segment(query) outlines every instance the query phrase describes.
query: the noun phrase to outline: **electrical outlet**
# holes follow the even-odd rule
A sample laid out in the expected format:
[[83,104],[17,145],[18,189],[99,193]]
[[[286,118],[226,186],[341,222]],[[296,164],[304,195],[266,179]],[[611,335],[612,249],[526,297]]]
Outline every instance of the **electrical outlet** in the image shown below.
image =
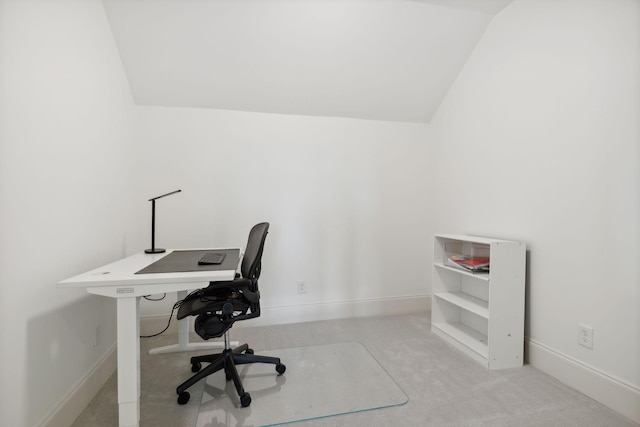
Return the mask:
[[582,324],[578,324],[578,344],[590,349],[593,349],[593,328],[589,326]]
[[306,283],[305,281],[298,281],[297,284],[297,293],[300,294],[304,294],[307,292],[307,288]]

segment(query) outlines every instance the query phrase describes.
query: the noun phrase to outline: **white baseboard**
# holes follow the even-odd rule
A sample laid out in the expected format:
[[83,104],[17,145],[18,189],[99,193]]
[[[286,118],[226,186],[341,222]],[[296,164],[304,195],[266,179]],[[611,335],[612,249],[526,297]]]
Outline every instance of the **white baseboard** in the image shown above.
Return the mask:
[[635,422],[640,424],[640,389],[608,375],[596,369],[533,340],[526,338],[526,347],[528,358],[528,363],[534,367],[554,377],[573,388],[610,408],[620,414],[627,417]]
[[[280,306],[261,306],[261,316],[248,322],[241,322],[236,326],[261,326],[347,318],[405,314],[431,311],[431,295],[425,295],[408,296],[348,301],[338,301]],[[141,318],[140,328],[142,335],[149,335],[159,332],[167,326],[168,315],[161,316],[145,316]],[[177,333],[177,322],[174,317],[166,333]]]
[[92,369],[85,374],[41,419],[36,425],[36,427],[69,427],[75,420],[85,409],[98,392],[104,385],[111,375],[116,371],[117,365],[117,347],[115,342],[105,353]]
[[258,326],[294,323],[347,318],[396,315],[431,311],[431,296],[419,295],[420,296],[397,297],[347,301],[338,301],[284,306],[262,307],[261,316],[247,323],[247,326]]

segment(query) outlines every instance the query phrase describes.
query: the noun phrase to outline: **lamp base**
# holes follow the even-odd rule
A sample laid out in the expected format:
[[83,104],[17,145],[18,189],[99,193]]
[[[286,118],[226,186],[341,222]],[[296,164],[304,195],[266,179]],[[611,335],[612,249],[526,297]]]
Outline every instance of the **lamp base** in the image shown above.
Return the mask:
[[166,249],[160,248],[155,248],[153,249],[147,249],[146,248],[145,253],[149,254],[162,253],[166,252]]

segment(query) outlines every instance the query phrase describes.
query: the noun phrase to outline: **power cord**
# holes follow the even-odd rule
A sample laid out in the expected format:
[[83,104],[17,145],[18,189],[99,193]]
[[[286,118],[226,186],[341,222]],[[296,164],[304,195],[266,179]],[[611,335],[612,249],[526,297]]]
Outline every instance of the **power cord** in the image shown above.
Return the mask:
[[143,298],[149,301],[159,301],[163,300],[166,296],[168,294],[164,293],[162,297],[155,299],[150,297],[149,295],[143,296]]
[[[200,292],[200,290],[196,290],[187,295],[184,299],[178,301],[173,305],[169,319],[166,327],[161,331],[157,333],[150,335],[141,335],[140,338],[149,338],[158,336],[167,331],[170,326],[173,317],[174,311],[180,307],[184,301],[188,299],[194,295]],[[151,301],[162,301],[166,296],[166,292],[161,298],[155,299],[149,298],[149,296],[144,296],[145,299]]]

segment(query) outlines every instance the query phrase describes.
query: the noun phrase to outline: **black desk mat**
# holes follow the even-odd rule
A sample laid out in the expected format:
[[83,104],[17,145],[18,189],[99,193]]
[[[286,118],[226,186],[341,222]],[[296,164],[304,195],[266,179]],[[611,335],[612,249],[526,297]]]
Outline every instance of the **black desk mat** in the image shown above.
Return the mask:
[[[203,250],[176,250],[164,257],[135,273],[136,274],[161,273],[204,271],[237,270],[240,254],[240,249],[205,249]],[[226,255],[222,263],[215,265],[199,265],[198,262],[205,254],[210,252],[217,253],[225,253]]]

